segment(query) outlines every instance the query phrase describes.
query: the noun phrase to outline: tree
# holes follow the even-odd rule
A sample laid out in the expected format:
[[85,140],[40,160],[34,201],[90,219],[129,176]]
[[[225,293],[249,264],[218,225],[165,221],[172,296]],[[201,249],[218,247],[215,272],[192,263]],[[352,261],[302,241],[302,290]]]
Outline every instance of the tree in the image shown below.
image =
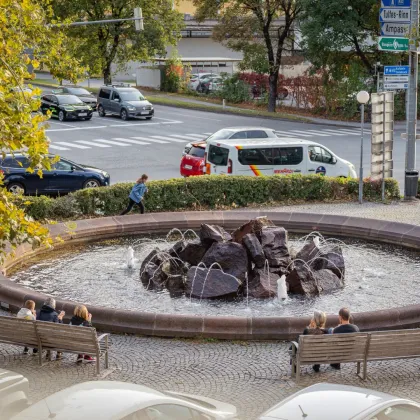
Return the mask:
[[133,21],[70,27],[65,31],[73,40],[74,53],[90,70],[90,74],[102,74],[106,84],[112,83],[111,64],[116,64],[119,70],[124,70],[129,61],[148,61],[158,56],[166,55],[165,47],[169,44],[175,45],[179,37],[183,22],[182,14],[173,9],[171,0],[156,0],[150,1],[131,0],[49,0],[56,19],[69,22],[120,19],[133,18],[135,7],[141,7],[144,20],[144,31],[137,32]]
[[269,112],[275,112],[279,71],[284,53],[288,50],[293,39],[293,27],[301,12],[300,0],[193,0],[197,7],[196,18],[201,21],[207,18],[218,18],[219,22],[214,29],[213,38],[223,43],[231,49],[244,52],[245,58],[251,62],[255,61],[255,57],[261,56],[261,50],[265,51],[266,68],[261,65],[260,69],[267,70],[269,77],[269,93],[268,108]]
[[299,20],[303,39],[302,46],[306,56],[317,69],[326,68],[337,78],[345,76],[347,66],[356,63],[363,67],[366,75],[374,73],[374,66],[380,59],[389,62],[394,62],[401,59],[401,55],[395,55],[378,52],[377,41],[379,25],[378,20],[380,3],[376,0],[328,0],[327,7],[324,0],[302,0],[303,13]]
[[[46,27],[46,17],[44,11],[30,0],[0,0],[0,157],[9,152],[13,153],[24,149],[31,162],[31,166],[28,170],[32,172],[37,171],[42,177],[42,168],[50,168],[51,160],[48,154],[48,139],[45,133],[44,121],[49,118],[33,112],[39,110],[40,102],[32,96],[41,93],[35,90],[30,95],[21,90],[25,80],[32,77],[27,70],[27,65],[32,64],[36,69],[41,62],[48,66],[53,74],[61,73],[63,68],[69,68],[73,70],[67,73],[67,78],[75,81],[83,70],[79,67],[78,62],[67,55],[65,47],[65,39],[60,32]],[[34,246],[51,244],[47,228],[29,219],[22,208],[16,205],[16,198],[3,187],[4,174],[0,172],[0,264],[8,251],[8,243],[13,248],[22,243],[28,242]],[[29,48],[32,54],[26,54]]]

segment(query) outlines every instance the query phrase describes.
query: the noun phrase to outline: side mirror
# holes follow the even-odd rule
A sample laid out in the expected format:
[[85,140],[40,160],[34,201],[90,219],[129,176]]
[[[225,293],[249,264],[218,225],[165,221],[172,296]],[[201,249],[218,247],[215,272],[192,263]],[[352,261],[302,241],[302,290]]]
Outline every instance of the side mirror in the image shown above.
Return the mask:
[[115,103],[116,102],[120,102],[120,99],[118,98],[114,98]]
[[76,170],[78,169],[73,165],[71,167],[71,172],[75,171]]
[[332,156],[331,163],[336,164],[337,162],[337,160],[335,156]]

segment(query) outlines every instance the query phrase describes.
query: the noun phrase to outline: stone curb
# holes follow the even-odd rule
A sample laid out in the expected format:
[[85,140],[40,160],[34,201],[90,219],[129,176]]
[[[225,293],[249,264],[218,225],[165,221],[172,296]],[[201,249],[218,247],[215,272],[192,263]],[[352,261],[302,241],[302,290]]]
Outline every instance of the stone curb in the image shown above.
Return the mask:
[[[248,210],[242,211],[159,213],[141,215],[119,216],[77,221],[75,230],[70,231],[65,223],[49,226],[56,247],[121,236],[145,233],[166,233],[175,226],[182,230],[199,228],[202,223],[219,224],[228,229],[234,229],[239,225],[259,216],[267,216],[275,223],[294,233],[309,233],[316,230],[324,235],[357,238],[403,246],[413,249],[420,249],[420,227],[408,224],[336,215],[284,212],[267,212],[263,210]],[[93,315],[96,327],[101,330],[117,333],[128,333],[164,337],[203,337],[223,339],[250,340],[265,340],[269,339],[284,340],[295,339],[309,322],[309,317],[269,317],[201,316],[138,312],[89,305],[89,310]],[[363,330],[415,328],[420,326],[420,305],[409,306],[354,314],[355,323]],[[23,306],[26,299],[33,299],[39,306],[45,300],[46,296],[15,284],[0,274],[0,305],[13,311]],[[3,268],[4,272],[30,256],[46,252],[41,249],[33,251],[29,245],[22,245],[16,250],[14,260],[8,259]],[[57,309],[66,311],[66,318],[71,318],[76,302],[57,299]],[[331,314],[328,318],[327,326],[337,325],[337,317]]]

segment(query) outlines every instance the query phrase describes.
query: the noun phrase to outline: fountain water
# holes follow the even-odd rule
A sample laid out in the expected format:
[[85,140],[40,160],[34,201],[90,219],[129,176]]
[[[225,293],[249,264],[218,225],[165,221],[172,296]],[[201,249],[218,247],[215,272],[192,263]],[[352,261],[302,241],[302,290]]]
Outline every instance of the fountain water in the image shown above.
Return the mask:
[[277,281],[278,295],[278,299],[284,301],[282,300],[286,300],[288,296],[287,293],[286,279],[286,275],[282,275]]
[[135,264],[134,251],[133,247],[129,246],[127,250],[126,260],[127,264],[127,266],[129,269],[133,269]]

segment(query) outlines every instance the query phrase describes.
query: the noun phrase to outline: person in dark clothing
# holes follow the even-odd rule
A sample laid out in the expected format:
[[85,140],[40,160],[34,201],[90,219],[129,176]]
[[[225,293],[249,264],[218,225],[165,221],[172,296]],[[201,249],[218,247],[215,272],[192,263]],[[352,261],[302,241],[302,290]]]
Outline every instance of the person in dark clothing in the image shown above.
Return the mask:
[[[92,320],[92,314],[89,313],[85,305],[77,305],[74,311],[74,316],[71,318],[70,325],[89,327],[92,327],[91,318]],[[77,357],[77,363],[80,363],[84,361],[88,363],[94,363],[97,359],[88,355],[80,354]]]
[[[303,334],[304,335],[319,335],[328,334],[328,332],[325,328],[326,320],[326,315],[324,312],[318,311],[314,311],[314,314],[309,326],[304,329]],[[313,368],[315,372],[319,372],[320,366],[319,364],[314,364]]]
[[144,214],[145,209],[142,201],[145,195],[148,191],[146,184],[148,177],[145,173],[136,182],[131,191],[129,195],[129,202],[127,208],[119,215],[124,215],[130,212],[135,204],[139,206],[141,214]]
[[[38,312],[36,317],[37,321],[51,322],[56,323],[61,323],[66,312],[62,311],[58,314],[56,311],[56,303],[54,298],[48,298],[44,303],[42,307]],[[62,352],[57,352],[56,356],[56,360],[60,360],[62,357]],[[48,360],[52,359],[50,350],[48,351],[46,356]]]
[[[350,322],[351,318],[352,319],[350,311],[348,308],[342,308],[339,312],[339,325],[332,330],[332,334],[354,333],[360,332],[359,328],[355,325]],[[331,368],[332,367],[338,370],[341,369],[341,365],[339,363],[337,364],[331,364]]]

